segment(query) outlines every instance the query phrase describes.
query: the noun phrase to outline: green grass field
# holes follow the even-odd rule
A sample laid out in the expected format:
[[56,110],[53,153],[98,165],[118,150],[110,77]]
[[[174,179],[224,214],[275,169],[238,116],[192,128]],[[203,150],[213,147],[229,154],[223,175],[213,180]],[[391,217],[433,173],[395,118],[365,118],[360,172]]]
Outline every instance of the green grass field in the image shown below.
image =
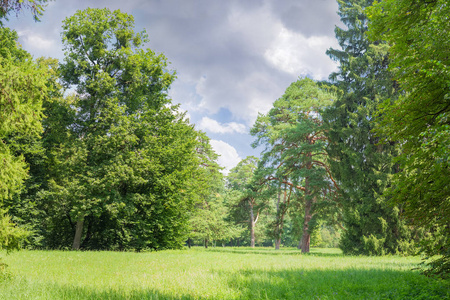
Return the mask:
[[417,257],[386,256],[382,257],[345,257],[336,249],[313,249],[312,254],[302,255],[295,249],[284,249],[277,251],[267,248],[212,248],[208,249],[197,248],[187,250],[154,252],[148,253],[118,252],[20,251],[8,255],[1,253],[2,260],[9,265],[8,270],[11,276],[0,280],[0,299],[450,299],[450,284],[425,277],[412,270],[421,260]]

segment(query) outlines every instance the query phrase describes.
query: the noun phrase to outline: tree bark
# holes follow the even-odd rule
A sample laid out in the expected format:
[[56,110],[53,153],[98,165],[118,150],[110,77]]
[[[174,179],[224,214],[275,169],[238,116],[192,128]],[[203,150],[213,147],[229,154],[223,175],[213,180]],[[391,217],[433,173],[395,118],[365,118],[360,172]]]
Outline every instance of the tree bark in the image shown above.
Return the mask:
[[277,238],[275,242],[275,249],[278,250],[280,249],[281,240],[281,236],[280,238]]
[[74,239],[72,249],[75,250],[80,250],[82,232],[83,230],[84,218],[82,217],[76,221],[76,227]]
[[[311,199],[310,179],[307,175],[305,178],[305,202],[304,221],[302,231],[302,235],[299,247],[300,246],[302,253],[310,253],[310,240],[309,223],[312,217],[311,212],[312,204],[314,199]],[[310,160],[306,165],[306,169],[310,170],[312,166]],[[309,153],[306,156],[311,159],[312,155],[313,154]],[[310,140],[310,144],[312,143]]]
[[[302,253],[309,253],[310,251],[310,240],[309,223],[312,218],[311,209],[312,209],[312,205],[315,200],[315,196],[312,200],[308,197],[305,203],[305,205],[304,220],[302,233],[302,237],[300,242],[300,246]],[[307,178],[305,181],[305,186],[309,186]],[[310,194],[307,189],[306,193],[307,195],[308,196]]]
[[253,209],[253,204],[250,200],[249,202],[250,206],[250,214],[251,232],[251,247],[254,248],[255,246],[255,225]]
[[277,223],[275,231],[276,238],[275,243],[275,250],[279,250],[280,248],[281,241],[280,224],[279,226],[280,218],[280,211],[281,193],[281,182],[279,185],[277,199],[276,207],[277,219]]
[[208,248],[208,239],[206,239],[204,240],[205,248]]
[[188,247],[190,250],[191,246],[191,240],[189,236],[187,243],[188,243]]

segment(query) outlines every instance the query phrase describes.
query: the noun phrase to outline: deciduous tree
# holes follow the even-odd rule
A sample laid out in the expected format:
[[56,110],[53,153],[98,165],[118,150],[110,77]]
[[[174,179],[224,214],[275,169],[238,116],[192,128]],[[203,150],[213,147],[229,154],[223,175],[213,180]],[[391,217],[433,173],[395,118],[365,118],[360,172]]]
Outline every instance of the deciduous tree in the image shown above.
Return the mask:
[[[195,198],[189,188],[200,163],[195,152],[198,134],[172,104],[167,92],[176,75],[169,70],[165,56],[141,47],[147,40],[145,32],[135,33],[133,17],[118,11],[111,12],[107,9],[86,9],[65,20],[62,33],[65,50],[65,58],[59,69],[63,85],[75,91],[73,95],[65,98],[66,104],[61,105],[47,117],[54,120],[62,119],[60,113],[64,113],[68,125],[62,128],[54,121],[49,121],[45,137],[58,143],[48,143],[48,169],[50,176],[44,189],[37,194],[46,213],[56,212],[55,216],[48,216],[47,241],[52,247],[63,246],[67,238],[58,240],[58,236],[72,234],[72,249],[86,248],[97,249],[139,249],[148,248],[159,249],[180,247],[187,233],[188,211],[192,208]],[[66,227],[57,220],[63,220]]]
[[235,217],[235,222],[240,223],[248,223],[250,230],[250,246],[255,247],[256,236],[255,235],[256,225],[263,210],[267,208],[267,202],[270,197],[270,193],[268,194],[267,188],[263,181],[255,174],[259,159],[253,156],[249,156],[239,162],[237,166],[230,170],[230,172],[227,178],[227,185],[229,190],[228,195],[231,203],[229,203],[231,212]]
[[397,159],[400,171],[394,175],[393,185],[390,189],[390,194],[395,203],[401,206],[405,215],[418,225],[424,226],[434,233],[434,239],[426,244],[424,249],[429,256],[441,255],[438,259],[431,261],[429,274],[436,274],[442,277],[449,277],[450,269],[450,167],[449,162],[450,148],[450,60],[449,53],[450,41],[448,37],[450,33],[450,5],[448,1],[441,0],[421,1],[388,0],[379,2],[368,8],[370,35],[371,40],[385,40],[390,46],[390,69],[399,83],[402,93],[400,97],[383,103],[379,112],[380,122],[377,130],[384,143],[397,142],[401,147],[401,154]]

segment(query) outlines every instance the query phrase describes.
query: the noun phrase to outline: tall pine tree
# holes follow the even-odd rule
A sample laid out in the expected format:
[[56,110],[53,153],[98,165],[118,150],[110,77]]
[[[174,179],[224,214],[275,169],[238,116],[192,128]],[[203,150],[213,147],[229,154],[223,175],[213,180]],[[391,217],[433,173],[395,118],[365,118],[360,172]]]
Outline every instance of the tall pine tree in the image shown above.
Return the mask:
[[330,49],[326,52],[331,58],[340,63],[339,71],[330,75],[330,79],[342,92],[337,101],[323,116],[330,127],[328,152],[331,159],[331,169],[341,188],[340,190],[344,209],[343,222],[346,229],[342,236],[340,247],[347,254],[362,254],[381,255],[385,253],[406,252],[410,246],[410,232],[400,218],[400,209],[388,205],[384,196],[384,191],[389,184],[391,175],[397,170],[392,159],[396,154],[395,145],[378,145],[378,139],[372,131],[375,124],[374,118],[378,104],[388,98],[394,99],[396,95],[395,83],[387,69],[388,61],[386,44],[378,42],[370,43],[365,36],[368,21],[364,9],[372,4],[373,0],[338,0],[341,20],[348,28],[335,27],[336,37],[342,49]]

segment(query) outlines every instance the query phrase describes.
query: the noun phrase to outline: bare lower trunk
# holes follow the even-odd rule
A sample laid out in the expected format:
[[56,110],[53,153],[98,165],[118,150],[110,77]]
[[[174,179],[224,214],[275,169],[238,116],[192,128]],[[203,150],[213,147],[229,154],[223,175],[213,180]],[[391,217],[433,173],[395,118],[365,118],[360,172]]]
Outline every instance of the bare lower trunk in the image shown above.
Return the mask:
[[205,239],[204,242],[205,248],[208,248],[208,239]]
[[310,240],[309,223],[312,217],[311,210],[313,200],[310,200],[305,202],[305,210],[304,221],[303,225],[302,236],[300,244],[300,248],[303,254],[304,253],[309,253],[310,251]]
[[278,191],[277,201],[276,205],[278,224],[276,225],[275,234],[277,237],[275,241],[275,250],[279,250],[280,249],[281,239],[280,224],[279,226],[280,218],[280,211],[281,193],[281,183],[280,183]]
[[278,238],[277,240],[276,238],[275,245],[275,249],[278,250],[280,249],[281,239],[282,238]]
[[80,250],[82,232],[83,230],[84,218],[81,218],[77,220],[75,234],[72,249],[75,250]]
[[191,240],[189,237],[187,243],[188,243],[188,247],[190,250],[191,246]]
[[254,248],[255,246],[255,224],[256,222],[254,220],[253,206],[251,202],[250,205],[250,214],[251,232],[251,247]]
[[255,225],[253,221],[251,223],[251,247],[254,248],[255,246]]
[[309,232],[304,232],[302,236],[300,244],[300,248],[303,254],[304,253],[309,253],[310,251],[310,236]]

